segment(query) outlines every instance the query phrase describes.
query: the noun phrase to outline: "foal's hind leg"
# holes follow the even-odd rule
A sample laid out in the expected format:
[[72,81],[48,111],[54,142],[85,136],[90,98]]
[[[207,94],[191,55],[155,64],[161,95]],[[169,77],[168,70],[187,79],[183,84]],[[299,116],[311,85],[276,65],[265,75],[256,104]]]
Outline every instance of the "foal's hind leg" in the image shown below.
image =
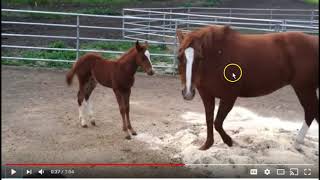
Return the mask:
[[299,144],[303,143],[304,141],[305,136],[313,120],[316,119],[318,122],[319,120],[319,114],[318,105],[319,101],[316,94],[316,89],[313,88],[307,89],[302,88],[298,89],[299,88],[294,88],[295,91],[301,104],[303,107],[305,114],[305,120],[299,132],[297,139],[296,138],[296,143]]
[[85,104],[87,105],[86,110],[89,116],[90,123],[95,126],[96,125],[93,115],[92,104],[90,98],[90,96],[92,92],[96,86],[97,82],[91,77],[90,77],[86,84],[84,90],[85,88],[85,99],[87,103]]
[[225,143],[229,146],[232,146],[233,143],[231,137],[224,131],[223,126],[223,122],[228,114],[231,110],[232,109],[235,102],[236,98],[232,98],[228,99],[221,99],[220,102],[218,111],[217,116],[214,123],[215,127],[216,131],[217,130],[221,137],[224,142]]
[[79,78],[79,90],[77,95],[78,99],[79,111],[79,117],[80,123],[83,128],[87,128],[88,126],[86,122],[86,101],[84,101],[85,95],[84,84],[81,80],[81,78]]

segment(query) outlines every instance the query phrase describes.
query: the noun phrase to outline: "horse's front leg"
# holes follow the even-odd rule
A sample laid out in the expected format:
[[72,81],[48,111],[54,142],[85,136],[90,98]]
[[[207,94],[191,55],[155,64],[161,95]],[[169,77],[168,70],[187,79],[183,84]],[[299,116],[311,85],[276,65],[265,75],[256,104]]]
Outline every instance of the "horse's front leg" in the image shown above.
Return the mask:
[[122,128],[125,134],[125,138],[129,140],[130,138],[131,140],[131,137],[128,131],[127,124],[125,117],[126,110],[125,107],[125,97],[124,99],[125,95],[124,92],[118,90],[114,90],[114,92],[116,96],[119,107],[120,112],[122,119],[123,124],[123,128]]
[[137,135],[136,131],[135,131],[131,125],[129,113],[130,113],[130,99],[131,89],[129,89],[124,92],[125,106],[125,110],[127,123],[127,127],[131,133],[133,135]]
[[233,98],[229,98],[221,99],[220,102],[218,112],[215,121],[214,126],[215,124],[215,129],[217,130],[221,137],[224,142],[225,143],[229,146],[232,146],[233,143],[231,137],[224,131],[223,127],[223,123],[226,117],[233,107],[234,104],[236,100],[236,97],[231,97]]
[[206,118],[207,130],[207,137],[206,141],[200,148],[200,150],[206,150],[211,147],[214,142],[213,127],[213,122],[215,103],[215,98],[207,93],[203,90],[202,89],[198,89],[200,95],[202,99],[205,109]]

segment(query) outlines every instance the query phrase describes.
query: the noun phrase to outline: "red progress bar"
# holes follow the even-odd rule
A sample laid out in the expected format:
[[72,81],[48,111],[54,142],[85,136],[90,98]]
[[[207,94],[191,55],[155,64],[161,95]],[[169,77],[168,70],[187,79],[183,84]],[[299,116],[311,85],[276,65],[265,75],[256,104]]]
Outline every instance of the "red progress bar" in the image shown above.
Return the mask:
[[141,166],[148,167],[178,167],[185,166],[185,164],[179,163],[91,163],[93,164],[87,163],[46,163],[19,163],[17,164],[6,164],[6,166],[80,166],[78,167],[83,166],[81,167],[88,166],[106,166],[113,167],[117,166],[117,167],[121,166],[130,167],[143,167]]

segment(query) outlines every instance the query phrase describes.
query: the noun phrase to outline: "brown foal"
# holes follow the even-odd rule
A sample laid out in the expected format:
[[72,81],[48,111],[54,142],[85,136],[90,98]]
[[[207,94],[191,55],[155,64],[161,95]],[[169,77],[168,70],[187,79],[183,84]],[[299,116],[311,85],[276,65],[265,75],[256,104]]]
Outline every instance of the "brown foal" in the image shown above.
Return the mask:
[[91,94],[98,83],[102,85],[113,89],[116,96],[123,122],[123,129],[126,139],[131,139],[128,129],[132,135],[138,135],[131,125],[129,115],[129,100],[131,92],[131,88],[134,83],[134,74],[136,73],[138,66],[141,66],[144,71],[149,75],[153,75],[154,71],[150,59],[150,54],[148,50],[148,44],[142,45],[141,46],[137,40],[135,47],[131,48],[128,52],[123,55],[116,61],[108,61],[103,59],[100,55],[92,53],[88,53],[81,57],[73,66],[66,76],[67,85],[71,85],[74,74],[77,75],[79,82],[78,100],[79,110],[79,119],[82,127],[87,128],[86,115],[88,115],[91,124],[95,126],[96,124],[93,116],[92,106],[89,100]]

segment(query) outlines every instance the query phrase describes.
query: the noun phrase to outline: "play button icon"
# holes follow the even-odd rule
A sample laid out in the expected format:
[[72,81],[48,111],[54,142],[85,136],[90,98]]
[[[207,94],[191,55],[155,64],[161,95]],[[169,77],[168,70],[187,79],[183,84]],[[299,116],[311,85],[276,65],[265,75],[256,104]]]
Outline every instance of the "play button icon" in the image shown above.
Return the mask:
[[14,169],[11,169],[10,174],[10,175],[14,175],[18,172]]

